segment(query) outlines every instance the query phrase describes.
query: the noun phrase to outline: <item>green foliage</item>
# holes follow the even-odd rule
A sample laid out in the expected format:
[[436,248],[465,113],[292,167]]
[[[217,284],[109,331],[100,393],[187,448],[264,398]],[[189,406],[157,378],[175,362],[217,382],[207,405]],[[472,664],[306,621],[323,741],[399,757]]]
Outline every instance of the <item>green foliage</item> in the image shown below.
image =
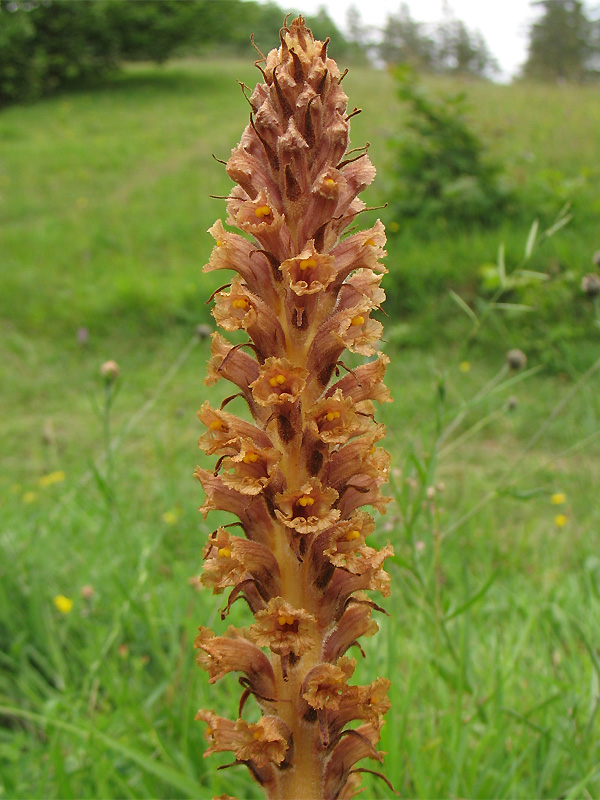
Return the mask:
[[107,18],[105,3],[96,1],[77,3],[58,0],[39,3],[11,2],[0,0],[0,105],[17,100],[31,100],[62,87],[88,81],[96,81],[115,68],[117,63],[118,39]]
[[[208,193],[226,195],[232,185],[210,153],[225,158],[247,121],[246,105],[236,91],[236,79],[253,82],[252,66],[230,59],[129,66],[102,88],[61,95],[41,104],[5,109],[0,116],[0,200],[3,217],[0,280],[0,370],[3,446],[0,472],[0,795],[8,798],[211,797],[224,793],[251,800],[261,795],[239,768],[218,771],[201,757],[206,744],[193,714],[203,706],[235,718],[237,705],[227,687],[210,686],[193,661],[192,641],[199,622],[219,626],[220,598],[194,592],[187,579],[199,571],[208,529],[197,513],[202,495],[192,478],[199,432],[195,412],[205,398],[218,405],[224,388],[202,386],[209,341],[190,341],[195,322],[212,322],[205,300],[228,277],[201,273],[213,243],[203,232],[224,210]],[[388,242],[385,335],[391,362],[386,380],[396,400],[377,412],[388,425],[386,448],[393,454],[393,502],[373,542],[393,541],[392,596],[379,601],[392,616],[376,615],[382,632],[366,643],[367,659],[358,658],[357,683],[390,675],[392,708],[382,732],[386,773],[404,798],[491,797],[520,800],[536,797],[599,797],[597,626],[600,604],[598,431],[600,424],[599,372],[580,377],[599,354],[592,302],[576,290],[598,249],[599,116],[593,88],[470,83],[466,87],[480,126],[515,179],[544,181],[560,173],[561,197],[570,180],[581,179],[572,221],[521,264],[534,213],[493,230],[463,228],[424,237],[407,228]],[[363,113],[353,119],[353,145],[371,141],[370,155],[385,179],[384,136],[399,111],[390,75],[354,68],[343,84]],[[557,327],[543,309],[519,313],[497,308],[485,321],[499,332],[460,347],[474,322],[447,294],[451,287],[478,317],[499,286],[500,273],[479,273],[505,241],[506,301],[527,301],[519,292],[569,290]],[[540,371],[537,357],[528,352],[531,372],[512,374],[503,369],[505,349],[519,347],[526,320],[565,339],[548,345],[562,355],[556,377]],[[109,357],[121,364],[121,389],[111,409],[113,476],[106,460],[103,419],[94,410],[103,390],[97,368]],[[551,277],[525,289],[516,269],[547,273]],[[61,593],[74,601],[71,613],[61,613],[52,602]],[[365,796],[393,797],[373,780]],[[40,479],[62,469],[66,479],[49,485]],[[247,624],[244,608],[233,605],[236,624]],[[369,192],[367,205],[380,205],[386,196]],[[540,231],[550,228],[554,214],[540,219]],[[551,504],[555,492],[567,494],[563,505]],[[568,519],[561,529],[554,521],[559,512]],[[250,699],[243,714],[257,713]]]
[[[251,0],[88,0],[80,2],[68,0],[0,0],[0,104],[35,99],[64,87],[99,81],[126,61],[152,61],[161,65],[173,56],[195,54],[252,52],[248,32],[254,32],[257,44],[269,47],[278,40],[284,13],[275,3],[260,4]],[[322,8],[316,15],[306,18],[316,37],[332,36],[335,55],[343,55],[348,46],[343,36]]]
[[404,122],[405,132],[392,141],[396,182],[391,200],[392,209],[400,224],[420,225],[424,229],[477,223],[488,226],[497,223],[509,209],[512,196],[502,175],[502,168],[487,155],[485,146],[466,119],[467,104],[464,92],[435,99],[416,83],[414,75],[409,71],[396,71],[398,82],[398,95],[408,106],[409,115]]
[[539,7],[542,12],[541,18],[531,26],[528,57],[523,69],[524,76],[528,78],[546,80],[580,81],[594,73],[594,60],[597,61],[600,53],[595,37],[594,25],[586,15],[584,4],[581,0],[539,0],[532,5]]

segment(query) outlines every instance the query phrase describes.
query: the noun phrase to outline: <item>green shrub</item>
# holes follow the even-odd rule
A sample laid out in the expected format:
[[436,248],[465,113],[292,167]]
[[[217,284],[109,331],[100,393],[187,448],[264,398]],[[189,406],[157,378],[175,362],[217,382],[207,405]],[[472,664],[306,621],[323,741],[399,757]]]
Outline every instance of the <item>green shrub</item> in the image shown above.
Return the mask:
[[407,222],[428,229],[433,225],[444,227],[476,223],[488,226],[498,223],[509,210],[514,195],[504,178],[501,165],[492,161],[485,152],[485,145],[471,128],[466,117],[467,108],[465,95],[461,93],[434,99],[416,84],[413,72],[405,69],[396,71],[399,97],[408,105],[409,115],[405,123],[405,131],[393,140],[395,183],[391,207],[400,226]]

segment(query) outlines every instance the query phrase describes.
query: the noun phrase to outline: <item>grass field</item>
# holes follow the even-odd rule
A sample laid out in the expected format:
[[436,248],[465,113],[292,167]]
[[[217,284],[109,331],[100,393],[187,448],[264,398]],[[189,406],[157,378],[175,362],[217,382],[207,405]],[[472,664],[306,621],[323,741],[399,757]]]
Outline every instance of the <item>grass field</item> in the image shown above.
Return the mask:
[[[202,385],[209,344],[193,334],[197,323],[211,322],[205,300],[222,280],[201,274],[212,243],[204,231],[225,210],[208,194],[226,195],[230,183],[210,154],[226,159],[247,120],[247,106],[234,80],[256,81],[249,64],[189,61],[159,69],[139,65],[103,88],[65,95],[0,113],[0,374],[3,404],[0,485],[0,797],[47,798],[260,796],[241,769],[216,772],[219,756],[204,762],[202,726],[192,720],[201,705],[234,715],[238,696],[234,679],[212,688],[193,662],[192,640],[198,623],[219,627],[220,598],[193,591],[187,580],[201,568],[203,544],[219,517],[203,522],[197,511],[204,495],[191,476],[198,459],[196,410],[206,398],[219,402],[227,389]],[[394,463],[393,503],[374,536],[380,544],[391,538],[397,554],[389,566],[394,588],[378,636],[367,641],[357,680],[392,677],[391,708],[383,734],[387,774],[403,797],[590,798],[600,795],[600,502],[600,365],[593,307],[577,290],[598,248],[600,113],[594,88],[467,85],[475,122],[532,203],[531,213],[491,231],[459,231],[427,241],[406,235],[391,238],[388,259],[390,387],[396,402],[382,410]],[[479,269],[505,240],[508,265],[519,262],[534,218],[546,227],[566,201],[572,201],[574,220],[533,255],[532,268],[557,272],[573,308],[556,322],[562,332],[554,337],[546,314],[537,337],[555,354],[547,360],[540,345],[523,373],[504,367],[504,351],[521,345],[520,321],[491,315],[488,337],[469,338],[473,322],[447,295],[450,287],[477,306]],[[402,116],[389,75],[356,68],[345,81],[351,104],[364,108],[353,127],[353,145],[368,141],[381,178],[364,199],[374,206],[386,199],[388,141]],[[99,366],[110,357],[122,367],[109,417]],[[367,797],[392,797],[387,787],[366,776]],[[232,607],[233,624],[248,624],[244,608]],[[535,310],[526,335],[536,331]]]

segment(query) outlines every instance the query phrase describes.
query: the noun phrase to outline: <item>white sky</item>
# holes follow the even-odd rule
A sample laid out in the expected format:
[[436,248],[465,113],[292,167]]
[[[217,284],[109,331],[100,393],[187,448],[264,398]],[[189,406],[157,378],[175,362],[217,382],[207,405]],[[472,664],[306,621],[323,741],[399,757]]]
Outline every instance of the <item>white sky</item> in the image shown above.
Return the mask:
[[[529,0],[449,0],[449,5],[455,17],[463,21],[469,29],[478,30],[483,34],[489,49],[499,63],[505,79],[515,74],[526,57],[529,24],[540,14],[530,7]],[[353,0],[286,0],[279,0],[280,6],[309,14],[317,12],[319,6],[325,6],[331,18],[345,31],[346,13]],[[397,13],[402,0],[354,0],[355,7],[359,10],[363,22],[368,25],[383,26],[388,13]],[[443,19],[443,0],[407,0],[412,18],[419,22],[437,22]]]

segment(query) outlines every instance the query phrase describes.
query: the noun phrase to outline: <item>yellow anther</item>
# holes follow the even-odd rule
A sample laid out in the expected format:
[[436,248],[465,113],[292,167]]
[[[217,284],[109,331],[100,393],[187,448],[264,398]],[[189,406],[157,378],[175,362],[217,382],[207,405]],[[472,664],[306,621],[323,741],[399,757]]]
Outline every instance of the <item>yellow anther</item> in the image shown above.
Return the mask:
[[253,738],[256,740],[258,740],[262,738],[262,732],[259,730],[255,730],[253,733]]
[[211,421],[208,427],[212,430],[220,430],[224,428],[223,422],[218,419],[214,419],[216,420]]
[[346,541],[352,541],[360,537],[360,532],[355,529],[348,532],[345,537]]
[[331,187],[336,185],[335,181],[331,178],[327,179],[325,179],[324,184]]
[[292,625],[295,621],[295,620],[294,616],[290,615],[283,615],[283,614],[278,617],[278,622],[280,626],[288,625]]
[[222,247],[226,244],[223,241],[219,240],[216,241],[216,246],[218,247]]
[[258,454],[254,453],[255,452],[252,452],[245,454],[242,459],[244,463],[255,463],[258,459],[259,458]]
[[281,386],[285,384],[286,380],[285,376],[281,374],[277,374],[279,375],[274,376],[269,379],[269,382],[272,387]]
[[305,495],[304,495],[299,498],[297,502],[300,506],[304,507],[313,505],[315,501],[312,497]]
[[372,695],[369,699],[370,704],[376,704],[380,702],[380,697],[377,695]]
[[229,547],[223,547],[218,550],[218,555],[225,558],[230,558],[231,556],[231,551]]
[[301,260],[299,263],[300,270],[304,271],[307,269],[313,269],[317,267],[317,262],[315,258],[309,257],[311,258]]
[[331,411],[326,414],[326,420],[331,422],[332,421],[340,417],[340,412],[336,411]]
[[351,321],[351,325],[357,327],[355,326],[360,326],[364,324],[365,320],[363,316],[362,315],[358,315],[354,317],[353,317]]
[[241,309],[246,308],[248,305],[248,301],[242,298],[239,298],[232,301],[232,307],[235,309]]
[[369,239],[365,241],[365,245],[375,246],[376,245],[375,241],[371,238],[369,238]]
[[264,205],[256,208],[255,211],[255,216],[258,218],[262,218],[271,215],[271,210],[269,206]]
[[369,449],[369,454],[373,454],[375,452],[376,448],[375,446],[372,446],[370,450]]
[[205,732],[207,736],[212,736],[213,732],[212,728],[208,727],[207,727]]

